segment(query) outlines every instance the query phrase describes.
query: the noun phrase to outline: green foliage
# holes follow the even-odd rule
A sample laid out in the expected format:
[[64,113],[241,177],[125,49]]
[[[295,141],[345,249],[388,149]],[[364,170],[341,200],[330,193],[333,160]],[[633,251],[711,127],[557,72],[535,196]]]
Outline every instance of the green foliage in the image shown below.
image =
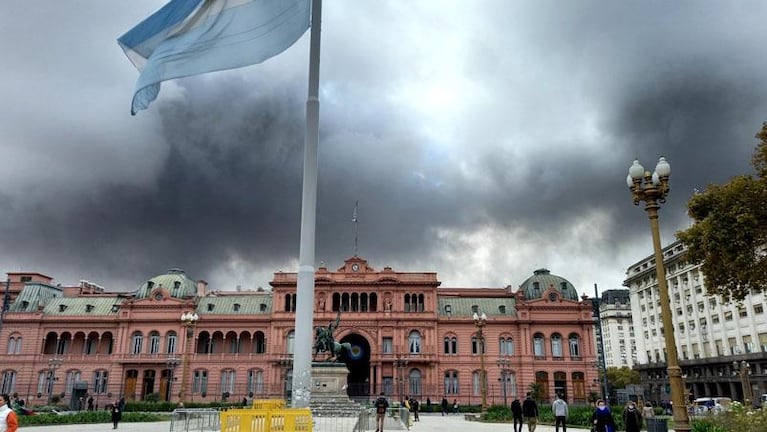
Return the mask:
[[640,384],[641,381],[639,372],[628,367],[623,367],[619,368],[613,367],[609,367],[607,370],[608,381],[613,389],[622,389],[631,384]]
[[[20,426],[39,425],[70,424],[99,423],[111,423],[111,413],[107,411],[83,411],[78,413],[61,415],[53,413],[44,413],[32,416],[19,416],[19,420]],[[122,415],[121,422],[155,422],[168,420],[168,416],[149,413],[131,413],[127,412]]]
[[160,394],[158,393],[150,393],[145,396],[145,400],[148,402],[152,402],[155,403],[159,401],[160,399]]
[[702,418],[694,419],[692,423],[693,428],[693,432],[727,432],[731,431],[744,432],[764,432],[767,424],[767,410],[763,410],[749,411],[742,407],[736,404],[732,411],[716,415],[709,415]]
[[759,292],[767,289],[767,254],[764,249],[767,244],[767,198],[767,123],[763,123],[762,129],[756,136],[760,141],[751,160],[758,176],[740,175],[721,185],[710,185],[701,193],[695,194],[688,203],[688,213],[695,223],[692,227],[677,233],[677,237],[688,247],[688,259],[695,263],[702,263],[702,270],[707,280],[708,294],[718,294],[726,301],[733,299],[739,302],[752,292]]
[[512,414],[510,408],[506,406],[502,405],[493,405],[487,408],[487,412],[482,419],[483,421],[492,422],[508,422],[512,420]]
[[[170,412],[177,408],[179,404],[165,401],[159,402],[135,401],[126,403],[124,411],[129,412]],[[214,408],[218,409],[223,408],[238,408],[242,406],[235,402],[184,402],[184,408]]]

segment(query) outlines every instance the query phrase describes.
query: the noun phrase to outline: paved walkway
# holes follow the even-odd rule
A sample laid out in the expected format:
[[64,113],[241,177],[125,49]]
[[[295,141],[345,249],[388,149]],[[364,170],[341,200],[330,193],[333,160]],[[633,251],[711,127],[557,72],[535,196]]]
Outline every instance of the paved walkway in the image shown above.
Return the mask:
[[[411,428],[411,432],[463,432],[467,431],[476,432],[512,432],[512,425],[507,423],[495,424],[465,421],[463,416],[422,415],[420,421]],[[20,428],[20,432],[79,432],[112,431],[112,424],[100,424],[57,425],[45,426],[29,426]],[[170,421],[165,422],[143,423],[120,423],[117,432],[170,432]],[[554,427],[547,425],[538,425],[535,432],[555,432]],[[588,429],[573,428],[568,427],[568,432],[588,432]],[[526,424],[522,432],[528,432]]]

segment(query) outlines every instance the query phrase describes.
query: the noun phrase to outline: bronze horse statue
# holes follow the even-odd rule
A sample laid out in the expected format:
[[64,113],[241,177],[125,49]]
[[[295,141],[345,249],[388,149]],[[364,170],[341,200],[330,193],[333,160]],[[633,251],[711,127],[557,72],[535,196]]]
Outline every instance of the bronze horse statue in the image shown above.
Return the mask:
[[323,360],[327,362],[331,361],[335,362],[339,361],[338,357],[344,350],[349,354],[351,351],[351,343],[340,343],[335,341],[333,334],[340,322],[340,309],[334,322],[330,322],[327,327],[319,326],[315,328],[315,341],[313,347],[314,354],[312,359],[316,360],[317,355],[321,353],[327,353],[327,357]]

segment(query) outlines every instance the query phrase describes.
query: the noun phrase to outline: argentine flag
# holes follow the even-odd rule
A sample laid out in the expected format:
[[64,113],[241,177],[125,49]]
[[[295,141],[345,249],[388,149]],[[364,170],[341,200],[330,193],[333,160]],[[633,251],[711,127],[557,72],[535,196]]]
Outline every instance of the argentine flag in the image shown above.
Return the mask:
[[284,51],[299,39],[310,26],[310,0],[172,0],[117,40],[129,59],[140,72],[130,112],[134,115],[140,110],[146,109],[157,97],[162,81],[215,71],[235,68],[260,63]]

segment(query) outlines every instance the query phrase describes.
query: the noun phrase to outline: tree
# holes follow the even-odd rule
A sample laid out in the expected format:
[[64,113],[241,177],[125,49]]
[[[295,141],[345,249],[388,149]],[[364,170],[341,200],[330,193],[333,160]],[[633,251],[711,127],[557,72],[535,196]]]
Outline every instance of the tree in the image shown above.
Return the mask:
[[721,185],[710,184],[702,193],[695,194],[688,203],[688,214],[695,222],[689,229],[677,232],[677,236],[688,248],[688,258],[690,262],[700,264],[706,280],[708,294],[718,294],[726,301],[734,300],[741,301],[751,293],[761,292],[767,289],[767,121],[756,136],[760,141],[751,160],[757,175],[740,175]]
[[622,389],[631,384],[640,384],[641,381],[639,372],[628,367],[623,367],[620,368],[612,367],[607,368],[607,375],[608,381],[613,389]]

